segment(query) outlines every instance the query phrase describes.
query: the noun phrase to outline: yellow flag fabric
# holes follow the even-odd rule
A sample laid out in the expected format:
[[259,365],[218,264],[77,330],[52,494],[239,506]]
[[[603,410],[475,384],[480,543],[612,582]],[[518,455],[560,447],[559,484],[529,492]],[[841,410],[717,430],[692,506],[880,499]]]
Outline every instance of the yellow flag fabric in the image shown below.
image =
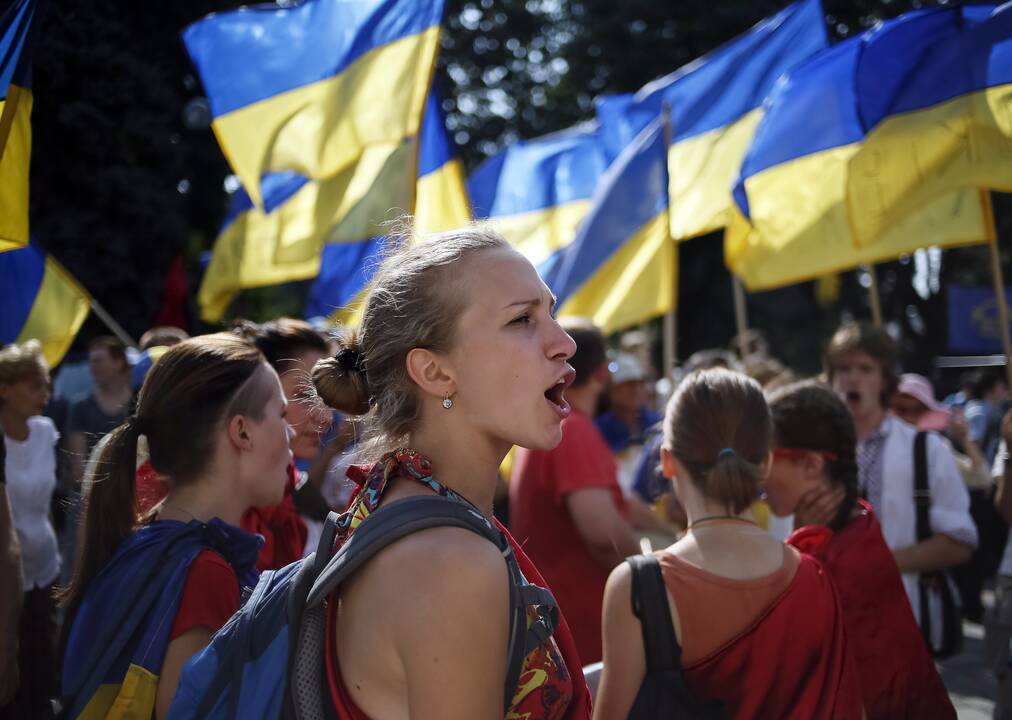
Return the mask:
[[866,118],[868,92],[854,75],[869,52],[868,40],[901,29],[903,37],[919,37],[936,31],[963,8],[929,8],[888,21],[865,35],[845,40],[788,73],[765,101],[762,115],[733,191],[736,206],[725,235],[725,260],[750,290],[769,289],[812,279],[865,264],[892,259],[923,247],[986,243],[993,235],[989,196],[974,188],[950,189],[916,211],[894,220],[874,245],[857,246],[848,209],[848,188],[854,180],[852,160],[863,152],[868,141]]
[[[289,6],[249,8],[214,14],[186,28],[184,42],[206,88],[213,116],[212,126],[224,152],[255,206],[269,210],[261,183],[264,176],[272,172],[293,171],[315,182],[324,182],[358,163],[363,150],[371,146],[396,144],[418,135],[439,41],[442,0],[309,0]],[[414,177],[413,162],[404,163],[400,171]],[[400,199],[392,195],[388,205],[395,206]]]
[[28,246],[0,254],[0,307],[4,308],[0,316],[0,345],[12,342],[22,343],[33,339],[41,342],[43,354],[50,366],[56,366],[66,353],[89,312],[91,297],[60,264],[34,244]]
[[233,203],[233,208],[216,242],[198,294],[202,318],[210,323],[219,321],[239,290],[313,278],[320,272],[321,252],[325,244],[353,242],[382,233],[382,223],[411,208],[407,203],[398,209],[387,205],[391,190],[402,198],[410,199],[414,186],[401,172],[405,159],[414,157],[414,142],[409,141],[389,146],[372,146],[363,153],[359,163],[325,182],[317,183],[293,174],[278,174],[265,180],[266,197],[274,208],[270,213],[254,208],[250,198],[241,190]]
[[31,129],[30,118],[33,101],[31,90],[12,85],[8,89],[6,98],[0,99],[0,127],[9,122],[9,131],[5,145],[0,148],[0,252],[27,245],[29,240],[29,174],[31,147]]
[[876,33],[867,41],[855,74],[862,119],[871,129],[858,152],[851,158],[847,186],[849,217],[857,244],[864,245],[881,242],[892,227],[951,191],[969,186],[1012,192],[1012,6],[1006,5],[992,11],[991,6],[941,9],[935,11],[932,31],[913,34],[896,31]]

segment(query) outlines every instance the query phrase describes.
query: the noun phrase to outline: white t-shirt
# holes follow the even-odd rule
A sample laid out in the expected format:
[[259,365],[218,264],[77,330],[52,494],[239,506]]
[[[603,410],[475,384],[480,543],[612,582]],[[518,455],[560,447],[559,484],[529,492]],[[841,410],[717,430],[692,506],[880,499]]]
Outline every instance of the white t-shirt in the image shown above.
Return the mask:
[[47,587],[57,579],[60,569],[60,557],[55,533],[49,518],[51,501],[56,483],[56,464],[55,447],[59,435],[52,421],[48,417],[37,416],[28,419],[29,433],[27,440],[18,441],[5,436],[7,490],[15,527],[21,547],[23,580],[25,590]]
[[[992,477],[996,479],[1003,476],[1005,469],[1005,459],[1007,452],[1006,442],[1002,440],[996,453],[992,469]],[[1000,575],[1012,576],[1012,533],[1010,533],[1006,543],[1003,555],[998,571]]]

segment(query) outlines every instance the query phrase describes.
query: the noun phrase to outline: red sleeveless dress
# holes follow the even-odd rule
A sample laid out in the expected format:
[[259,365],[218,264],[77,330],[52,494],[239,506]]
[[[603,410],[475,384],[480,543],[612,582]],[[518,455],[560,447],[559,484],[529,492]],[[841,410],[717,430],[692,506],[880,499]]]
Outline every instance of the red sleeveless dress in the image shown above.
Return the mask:
[[862,716],[862,694],[844,631],[840,604],[830,580],[817,561],[785,546],[785,561],[781,568],[770,576],[749,580],[732,580],[708,573],[667,552],[658,552],[665,583],[677,609],[682,630],[683,672],[687,687],[698,701],[717,699],[723,701],[730,717],[738,719],[859,720]]
[[788,543],[818,559],[823,565],[839,592],[845,626],[859,673],[868,720],[955,720],[956,712],[929,653],[913,614],[895,561],[883,538],[879,524],[869,504],[859,499],[862,513],[837,533],[824,526],[808,526],[795,531],[788,539]]

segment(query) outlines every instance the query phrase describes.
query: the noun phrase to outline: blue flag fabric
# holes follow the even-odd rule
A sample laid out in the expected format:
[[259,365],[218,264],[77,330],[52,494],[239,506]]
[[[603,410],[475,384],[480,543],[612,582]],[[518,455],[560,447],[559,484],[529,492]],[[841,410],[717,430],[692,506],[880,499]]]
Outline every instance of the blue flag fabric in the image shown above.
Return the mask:
[[[414,230],[421,235],[440,232],[465,226],[471,218],[461,161],[456,156],[446,132],[442,95],[434,85],[430,90],[422,123],[418,149],[418,173],[415,196]],[[310,290],[305,313],[308,318],[324,317],[345,324],[356,324],[368,284],[381,263],[386,245],[384,237],[376,236],[360,242],[328,243],[323,247],[319,273]]]
[[592,208],[585,218],[573,243],[560,253],[558,262],[542,276],[557,297],[560,315],[588,316],[607,332],[634,325],[671,310],[675,303],[676,261],[675,247],[668,232],[668,172],[663,117],[659,116],[625,149],[604,175],[594,196]]
[[253,587],[257,578],[255,564],[264,539],[214,519],[208,523],[157,521],[137,531],[119,547],[110,562],[91,583],[73,621],[64,658],[61,694],[68,717],[86,720],[106,718],[113,705],[122,717],[152,718],[158,680],[190,564],[203,549],[213,550],[223,556],[235,571],[242,587]]
[[820,0],[800,0],[754,26],[746,33],[632,94],[601,97],[596,106],[603,144],[611,161],[668,105],[672,114],[672,144],[669,150],[671,233],[677,240],[692,237],[724,227],[732,202],[729,190],[761,114],[760,106],[782,74],[826,48],[828,43]]
[[564,248],[573,242],[578,228],[591,206],[591,198],[608,164],[597,125],[586,124],[531,140],[514,143],[482,164],[468,179],[468,188],[476,219],[487,221],[499,232],[544,275],[550,272]]
[[0,318],[0,345],[37,339],[41,344],[43,354],[51,368],[59,363],[72,343],[90,310],[91,297],[60,264],[33,242],[27,247],[11,250],[0,254],[0,304],[3,308]]
[[881,53],[882,45],[871,50],[878,70],[858,83],[858,71],[870,40],[887,35],[924,44],[945,35],[954,23],[973,22],[979,11],[966,7],[919,9],[881,24],[877,29],[838,44],[784,75],[765,103],[762,116],[744,160],[732,194],[737,205],[725,236],[725,258],[729,267],[752,290],[770,289],[896,257],[929,244],[947,246],[986,242],[991,234],[989,198],[975,188],[958,189],[938,198],[937,202],[893,225],[881,242],[864,247],[857,246],[848,214],[847,188],[852,159],[859,154],[870,129],[866,126],[882,113],[871,77],[881,76],[883,89],[902,80],[905,70],[916,71],[918,54]]
[[[208,93],[214,119],[212,124],[223,150],[257,208],[263,208],[261,178],[270,172],[292,170],[317,182],[330,179],[348,167],[360,164],[365,151],[393,153],[406,139],[416,137],[437,48],[443,0],[306,0],[290,6],[267,5],[211,15],[185,30],[184,41]],[[374,173],[378,163],[366,163]],[[411,161],[403,161],[401,169],[409,168]]]
[[36,0],[14,0],[0,16],[0,251],[23,247],[29,244],[28,202],[29,194],[29,170],[31,147],[31,129],[30,118],[33,102],[31,87],[31,47],[38,23],[40,1]]

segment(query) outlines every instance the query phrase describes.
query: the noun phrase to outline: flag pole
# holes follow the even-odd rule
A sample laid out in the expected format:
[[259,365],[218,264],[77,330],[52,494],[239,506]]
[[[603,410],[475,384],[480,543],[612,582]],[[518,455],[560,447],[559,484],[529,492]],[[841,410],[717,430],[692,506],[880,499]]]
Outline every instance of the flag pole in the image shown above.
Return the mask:
[[[677,348],[677,314],[678,304],[676,279],[676,286],[673,291],[672,308],[664,315],[662,331],[662,351],[664,367],[662,377],[670,377],[678,363]],[[663,127],[666,162],[672,142],[673,134],[670,102],[664,102],[662,110],[663,116]],[[669,167],[668,187],[664,191],[668,193],[667,214],[667,241],[674,243],[671,232],[670,173]],[[675,265],[675,277],[677,278],[678,243],[675,243],[673,253]]]
[[875,267],[872,263],[864,266],[865,271],[867,272],[870,280],[869,289],[869,296],[873,322],[876,327],[881,328],[883,324],[883,319],[880,295]]
[[124,329],[108,312],[98,301],[92,298],[90,304],[92,310],[113,334],[122,342],[129,347],[136,348],[137,344]]
[[14,119],[20,100],[22,92],[21,88],[15,85],[10,84],[7,89],[7,95],[2,114],[0,114],[0,160],[2,160],[5,148],[13,125]]
[[740,279],[733,272],[731,274],[733,288],[735,319],[738,338],[738,351],[739,355],[743,360],[745,357],[745,338],[748,328],[748,324],[746,304],[746,296],[745,291]]
[[1005,367],[1008,386],[1012,388],[1012,337],[1010,337],[1008,310],[1004,287],[1004,283],[996,234],[992,233],[989,243],[992,271],[1001,336],[1005,358]]

